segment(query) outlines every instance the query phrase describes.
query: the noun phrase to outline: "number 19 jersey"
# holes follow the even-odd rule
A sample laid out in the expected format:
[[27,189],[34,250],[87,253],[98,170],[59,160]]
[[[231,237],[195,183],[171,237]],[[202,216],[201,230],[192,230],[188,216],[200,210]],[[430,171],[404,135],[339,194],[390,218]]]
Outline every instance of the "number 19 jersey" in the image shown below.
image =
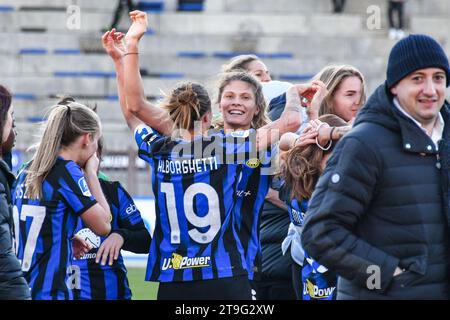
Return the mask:
[[233,208],[235,204],[237,182],[242,166],[234,157],[245,149],[245,143],[229,143],[225,134],[217,132],[207,137],[200,137],[192,141],[177,140],[162,136],[149,127],[141,125],[135,130],[135,139],[139,148],[139,157],[150,164],[152,171],[152,185],[155,196],[156,214],[155,228],[149,255],[146,276],[146,281],[175,282],[214,279],[245,275],[246,271],[242,246],[237,235],[233,221]]

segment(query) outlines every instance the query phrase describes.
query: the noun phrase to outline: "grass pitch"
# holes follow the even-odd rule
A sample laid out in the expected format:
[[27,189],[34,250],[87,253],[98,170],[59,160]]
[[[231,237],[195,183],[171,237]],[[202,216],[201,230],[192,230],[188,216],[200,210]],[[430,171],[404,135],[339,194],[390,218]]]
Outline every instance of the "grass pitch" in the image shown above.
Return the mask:
[[156,300],[158,287],[158,282],[149,282],[145,281],[145,268],[127,268],[128,272],[127,274],[130,286],[132,293],[132,300]]

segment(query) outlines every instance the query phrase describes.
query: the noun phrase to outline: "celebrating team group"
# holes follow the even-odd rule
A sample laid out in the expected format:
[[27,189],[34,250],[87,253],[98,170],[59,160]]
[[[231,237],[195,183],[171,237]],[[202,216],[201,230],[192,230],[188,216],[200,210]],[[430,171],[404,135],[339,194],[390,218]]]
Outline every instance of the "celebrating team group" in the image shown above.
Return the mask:
[[[132,198],[118,181],[111,181],[99,169],[103,150],[102,125],[95,109],[66,97],[53,106],[43,126],[42,136],[34,149],[34,155],[14,177],[5,161],[0,161],[0,299],[66,300],[95,299],[132,299],[121,249],[148,254],[145,280],[159,282],[158,299],[185,300],[198,299],[249,300],[261,297],[258,276],[264,256],[260,237],[261,215],[266,200],[288,211],[291,222],[278,252],[291,260],[292,285],[297,299],[309,300],[356,299],[448,299],[450,295],[450,213],[449,209],[450,153],[450,108],[444,97],[450,78],[449,60],[438,42],[426,35],[411,35],[397,42],[390,52],[385,81],[366,99],[364,76],[352,65],[327,65],[309,83],[293,84],[272,80],[264,63],[255,55],[237,56],[224,66],[216,88],[219,117],[215,116],[208,90],[197,82],[184,82],[176,86],[158,107],[147,100],[139,69],[139,43],[147,30],[147,14],[135,10],[129,14],[132,22],[126,35],[113,29],[102,35],[103,47],[114,63],[121,111],[136,141],[139,157],[150,165],[152,174],[149,178],[155,199],[156,220],[151,235]],[[11,93],[0,85],[2,148],[3,159],[10,151],[14,135]]]

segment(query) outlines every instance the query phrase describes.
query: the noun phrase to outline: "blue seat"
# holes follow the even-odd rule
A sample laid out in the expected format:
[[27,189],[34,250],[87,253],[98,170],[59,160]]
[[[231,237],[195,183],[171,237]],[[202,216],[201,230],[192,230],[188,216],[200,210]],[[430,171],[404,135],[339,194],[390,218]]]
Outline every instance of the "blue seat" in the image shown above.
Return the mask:
[[14,7],[6,5],[0,5],[0,12],[10,12],[15,10]]
[[30,93],[14,93],[13,95],[13,99],[18,100],[30,100],[34,101],[38,99],[37,98],[36,94]]
[[44,55],[48,53],[48,50],[45,48],[21,48],[19,52],[20,55]]
[[267,58],[268,59],[290,59],[294,58],[294,54],[287,52],[280,52],[278,53],[256,53],[256,54],[259,58],[263,59]]
[[290,59],[294,58],[294,54],[287,52],[264,53],[262,52],[248,52],[224,51],[222,52],[220,51],[212,53],[214,57],[219,58],[229,59],[234,57],[240,55],[252,54],[257,56],[262,59]]
[[81,50],[77,49],[69,49],[61,48],[59,49],[54,49],[53,53],[56,55],[79,55],[81,54]]
[[198,2],[200,3],[180,3],[178,6],[178,11],[203,11],[203,2]]
[[190,51],[180,51],[182,52],[178,52],[177,55],[178,57],[187,58],[202,58],[207,57],[207,53],[206,52],[196,51],[188,52]]
[[284,81],[307,81],[313,78],[314,76],[314,74],[280,74],[279,76],[278,74],[278,79]]
[[165,72],[161,73],[156,73],[155,76],[160,78],[173,79],[181,79],[185,77],[185,74],[181,73],[176,73]]
[[226,51],[221,51],[219,52],[213,52],[213,57],[220,58],[229,59],[239,55],[248,54],[254,54],[254,52],[244,52]]
[[139,1],[137,4],[137,8],[142,11],[148,12],[159,13],[163,11],[164,11],[164,1]]
[[27,120],[29,122],[36,123],[40,122],[44,122],[46,120],[45,117],[33,116],[32,117],[28,117]]
[[118,101],[119,99],[118,95],[107,95],[106,97],[105,95],[105,99],[109,101]]
[[115,72],[103,71],[55,71],[54,74],[55,77],[94,77],[107,78],[114,77],[116,76]]

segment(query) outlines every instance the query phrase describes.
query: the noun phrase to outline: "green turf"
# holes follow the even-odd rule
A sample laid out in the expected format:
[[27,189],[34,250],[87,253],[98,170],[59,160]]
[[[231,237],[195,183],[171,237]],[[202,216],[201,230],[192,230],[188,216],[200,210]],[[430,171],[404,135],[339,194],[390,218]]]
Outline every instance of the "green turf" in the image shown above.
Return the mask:
[[132,300],[156,300],[158,285],[158,283],[154,282],[149,282],[145,281],[145,268],[127,268],[128,272],[127,274],[132,293]]

